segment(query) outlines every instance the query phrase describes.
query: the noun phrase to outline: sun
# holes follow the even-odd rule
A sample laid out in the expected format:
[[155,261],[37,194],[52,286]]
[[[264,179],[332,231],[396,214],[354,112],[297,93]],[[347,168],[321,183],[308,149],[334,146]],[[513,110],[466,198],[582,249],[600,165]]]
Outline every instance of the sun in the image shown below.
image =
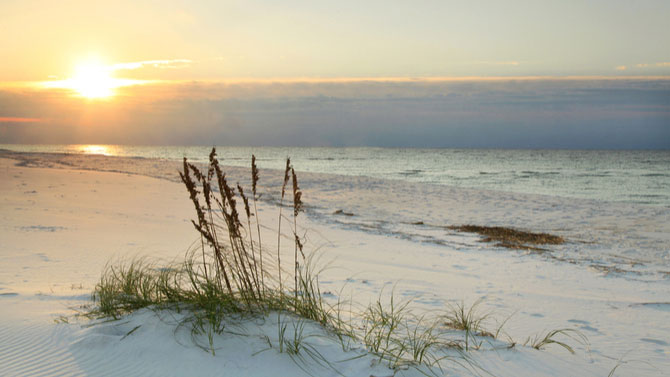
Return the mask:
[[73,77],[68,80],[68,87],[75,91],[80,95],[87,98],[105,98],[114,95],[114,88],[119,85],[111,75],[111,70],[105,66],[96,61],[87,61],[81,63],[76,66]]
[[90,99],[110,99],[116,95],[116,89],[123,87],[146,84],[155,80],[142,80],[114,77],[113,74],[118,68],[119,64],[104,64],[97,58],[89,58],[85,60],[81,60],[75,65],[71,75],[64,79],[39,82],[39,87],[48,88],[65,89],[72,92],[75,96]]

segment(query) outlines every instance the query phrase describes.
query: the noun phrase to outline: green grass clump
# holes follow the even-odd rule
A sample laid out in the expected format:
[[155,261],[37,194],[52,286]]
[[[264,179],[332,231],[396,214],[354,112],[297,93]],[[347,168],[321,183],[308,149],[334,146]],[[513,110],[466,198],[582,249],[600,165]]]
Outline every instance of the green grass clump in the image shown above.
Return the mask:
[[547,345],[558,345],[573,354],[575,353],[574,349],[564,340],[557,339],[558,335],[575,341],[581,344],[588,345],[588,340],[580,331],[573,329],[566,328],[564,329],[557,329],[549,331],[543,336],[537,335],[533,338],[528,338],[525,343],[535,349],[540,350],[544,349]]
[[[479,299],[467,309],[463,302],[449,307],[449,309],[443,318],[446,326],[452,329],[465,332],[464,344],[465,350],[469,350],[471,345],[471,340],[477,341],[475,337],[485,337],[496,338],[497,336],[485,329],[483,325],[491,313],[480,314],[477,310],[483,299]],[[475,346],[481,346],[481,342]],[[496,334],[500,332],[498,330]]]
[[424,315],[416,315],[409,307],[411,301],[396,303],[395,298],[391,295],[389,304],[382,304],[381,297],[365,309],[362,314],[362,334],[359,339],[365,344],[369,351],[378,356],[379,360],[384,360],[395,369],[410,366],[417,366],[421,365],[441,367],[440,362],[447,357],[442,351],[446,349],[459,349],[456,343],[443,336],[438,319]]

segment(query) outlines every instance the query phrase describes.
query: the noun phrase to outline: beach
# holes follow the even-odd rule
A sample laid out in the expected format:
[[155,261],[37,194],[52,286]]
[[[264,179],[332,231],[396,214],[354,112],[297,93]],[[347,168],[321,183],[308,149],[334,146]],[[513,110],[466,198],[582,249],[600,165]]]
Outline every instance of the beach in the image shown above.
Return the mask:
[[670,1],[619,2],[437,1],[341,1],[330,2],[216,1],[175,2],[1,1],[0,138],[0,377],[49,376],[197,376],[300,377],[543,376],[670,376],[670,57],[662,47],[670,42]]
[[[321,290],[329,301],[342,297],[365,305],[379,296],[410,300],[417,311],[433,312],[461,303],[469,306],[481,299],[479,310],[489,314],[489,327],[495,330],[502,324],[505,335],[467,353],[470,363],[445,363],[444,375],[469,375],[487,372],[497,376],[605,376],[616,367],[614,375],[660,376],[670,369],[670,267],[670,210],[666,207],[392,181],[373,177],[298,172],[307,211],[297,221],[307,240],[306,251],[315,251],[326,268],[320,275]],[[181,259],[199,239],[191,223],[195,213],[177,173],[181,163],[163,159],[9,152],[0,152],[0,193],[0,353],[0,375],[195,375],[243,375],[247,376],[288,375],[406,376],[422,375],[415,369],[391,370],[359,347],[347,352],[317,336],[314,344],[337,367],[327,368],[302,363],[265,345],[259,334],[276,334],[276,325],[268,321],[247,326],[248,336],[222,334],[215,356],[194,345],[187,333],[178,332],[179,314],[142,310],[118,321],[102,322],[72,317],[90,298],[106,263],[140,256],[167,262]],[[541,250],[514,250],[482,242],[480,235],[449,230],[446,226],[465,224],[501,226],[558,234],[568,242]],[[270,242],[276,235],[278,190],[283,172],[266,168],[260,172],[264,198],[259,204],[259,216]],[[574,355],[558,345],[535,350],[523,342],[554,329],[577,329],[589,342],[564,339],[576,350]],[[225,167],[232,182],[249,183],[249,168]]]

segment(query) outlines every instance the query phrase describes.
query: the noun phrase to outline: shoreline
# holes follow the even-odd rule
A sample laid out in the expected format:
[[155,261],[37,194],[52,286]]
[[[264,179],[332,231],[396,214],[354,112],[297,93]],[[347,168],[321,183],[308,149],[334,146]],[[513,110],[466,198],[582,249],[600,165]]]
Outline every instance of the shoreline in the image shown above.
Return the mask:
[[[561,247],[553,248],[543,256],[558,262],[575,263],[597,269],[606,274],[612,274],[645,281],[670,280],[670,207],[654,206],[608,201],[447,186],[359,176],[345,176],[334,174],[299,172],[301,186],[305,192],[305,214],[314,221],[343,228],[450,247],[480,249],[477,237],[465,241],[449,228],[468,225],[507,227],[524,231],[549,233],[564,237],[570,241]],[[180,183],[178,172],[183,162],[170,160],[96,155],[7,152],[0,151],[0,158],[16,158],[22,166],[49,167],[138,175]],[[261,169],[265,191],[260,199],[267,203],[277,204],[276,194],[281,186],[282,172],[274,169]],[[230,181],[247,186],[250,180],[248,167],[226,166]],[[590,253],[582,252],[587,244]]]

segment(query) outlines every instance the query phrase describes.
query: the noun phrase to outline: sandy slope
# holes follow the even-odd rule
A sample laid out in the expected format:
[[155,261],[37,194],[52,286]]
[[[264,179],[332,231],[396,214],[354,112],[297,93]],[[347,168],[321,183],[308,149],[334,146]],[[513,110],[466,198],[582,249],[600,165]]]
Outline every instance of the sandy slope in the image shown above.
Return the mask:
[[[144,311],[123,321],[92,326],[85,323],[53,323],[73,308],[86,303],[104,264],[112,258],[146,255],[168,259],[181,258],[196,236],[189,223],[192,207],[181,185],[170,181],[120,173],[15,166],[16,160],[0,159],[0,332],[0,375],[309,375],[287,356],[268,349],[257,335],[277,333],[272,320],[246,328],[255,336],[239,337],[229,336],[219,339],[216,357],[197,348],[187,335],[174,332],[176,318]],[[616,375],[661,375],[670,368],[670,329],[667,318],[670,308],[670,285],[667,280],[644,281],[604,275],[584,265],[565,263],[484,247],[473,248],[477,237],[453,234],[446,244],[422,243],[410,238],[357,230],[331,221],[322,221],[303,219],[312,246],[320,246],[324,259],[333,261],[322,277],[323,290],[344,293],[363,303],[382,292],[386,297],[393,288],[400,297],[415,297],[415,306],[430,310],[443,308],[445,303],[486,297],[483,310],[492,310],[500,320],[515,312],[504,329],[517,342],[551,328],[577,328],[590,338],[590,347],[578,346],[576,356],[556,347],[542,352],[518,346],[511,350],[473,352],[471,357],[482,367],[496,375],[606,375],[621,357],[624,361]],[[393,373],[365,357],[337,365],[337,371],[350,376],[389,375]],[[352,358],[330,344],[318,344],[324,355],[335,361]],[[272,228],[276,222],[276,211],[270,205],[261,206],[263,223]],[[332,369],[314,369],[312,375],[337,375]],[[460,212],[467,212],[468,196],[462,194]],[[509,197],[499,204],[509,207]],[[460,369],[457,374],[467,375],[469,371]],[[412,370],[399,373],[413,375]]]

